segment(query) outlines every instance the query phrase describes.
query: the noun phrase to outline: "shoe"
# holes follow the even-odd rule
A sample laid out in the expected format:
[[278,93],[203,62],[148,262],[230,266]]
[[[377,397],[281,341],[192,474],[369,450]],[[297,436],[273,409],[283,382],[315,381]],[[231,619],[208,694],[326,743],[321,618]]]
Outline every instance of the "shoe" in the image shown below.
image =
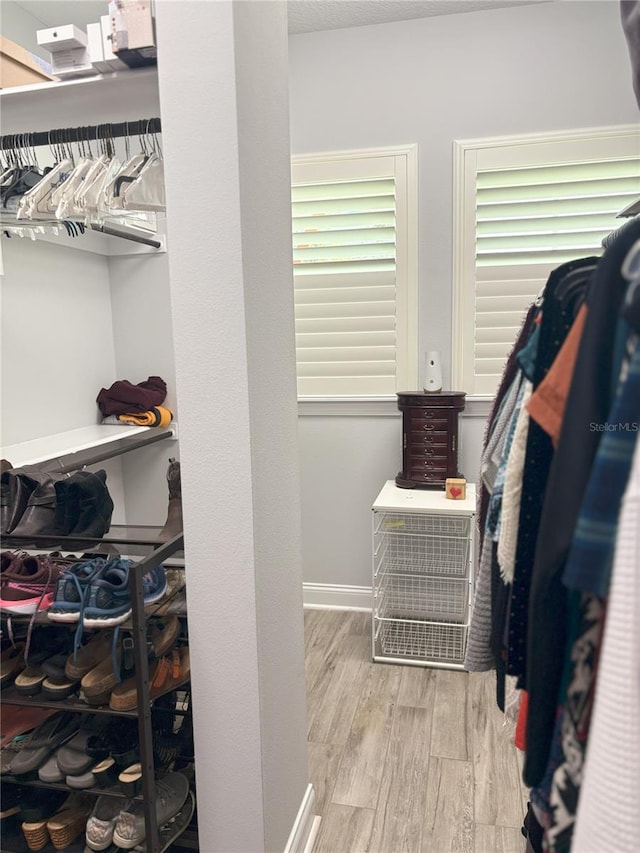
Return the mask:
[[[185,776],[180,773],[170,773],[156,783],[156,812],[158,828],[166,823],[178,813],[189,795],[189,784]],[[145,837],[145,823],[142,803],[136,802],[127,809],[122,811],[119,816],[113,834],[113,841],[119,847],[126,849],[131,849],[142,842]]]
[[[118,559],[108,564],[98,578],[92,581],[89,600],[84,610],[84,627],[91,628],[112,627],[124,623],[131,615],[131,595],[129,587],[129,578],[133,563],[125,559]],[[146,573],[142,578],[144,604],[148,605],[162,598],[166,590],[166,579],[163,566],[159,566]]]
[[[182,651],[173,650],[171,659],[162,656],[173,647],[177,640],[180,629],[180,623],[176,616],[158,621],[152,631],[151,651],[156,660],[149,668],[150,698],[166,692],[178,683],[182,684],[190,677],[182,671],[181,667],[184,659],[188,670],[188,648],[186,659]],[[122,711],[135,709],[137,705],[138,689],[137,679],[134,674],[113,687],[109,703],[111,709]]]
[[107,849],[112,842],[115,827],[121,812],[131,807],[129,801],[123,801],[113,797],[100,796],[96,802],[86,825],[86,844],[91,850],[100,851]]
[[53,790],[49,791],[30,792],[23,801],[21,810],[22,830],[30,850],[37,851],[42,849],[49,843],[49,834],[47,828],[47,820],[60,809],[66,798],[66,793]]
[[10,551],[4,551],[0,553],[0,584],[5,582],[5,572],[7,572],[9,577],[22,574],[22,557]]
[[46,826],[55,849],[62,851],[67,850],[72,843],[85,829],[87,820],[91,813],[94,804],[92,798],[73,793],[58,812],[48,820]]
[[64,569],[56,583],[54,594],[54,601],[47,614],[49,619],[56,622],[69,623],[75,623],[79,621],[83,612],[86,599],[89,593],[92,581],[98,577],[107,565],[103,557],[74,564]]
[[53,753],[47,760],[38,770],[38,777],[42,782],[49,783],[57,783],[64,782],[65,776],[60,770],[57,763],[56,753]]
[[16,736],[0,749],[0,774],[3,776],[12,774],[11,766],[16,757],[20,754],[21,750],[28,744],[28,734],[23,734]]
[[96,787],[110,787],[115,784],[118,778],[118,770],[114,757],[109,757],[102,760],[92,768],[92,773]]
[[[57,626],[41,626],[35,625],[32,631],[26,655],[26,662],[28,666],[43,664],[50,661],[59,654],[68,654],[72,644],[70,632],[65,628]],[[51,674],[46,668],[47,674]]]
[[22,562],[22,569],[20,574],[12,575],[9,571],[5,572],[4,581],[0,590],[0,611],[13,614],[32,615],[40,608],[47,593],[52,593],[61,570],[47,556],[28,556]]
[[183,532],[183,519],[181,495],[181,485],[180,462],[170,457],[167,478],[169,496],[167,517],[163,527],[158,537],[158,542],[163,543],[168,541],[179,534]]
[[38,664],[29,666],[17,675],[14,684],[15,690],[22,695],[27,696],[34,696],[40,693],[42,688],[43,683],[46,679],[46,675],[43,671],[41,665]]
[[[55,483],[56,504],[54,525],[56,532],[68,537],[80,537],[99,540],[109,531],[114,505],[106,485],[107,474],[103,469],[96,472],[84,471],[76,471],[69,477]],[[80,543],[77,547],[87,548]]]
[[113,632],[109,630],[93,634],[85,644],[80,646],[77,651],[68,656],[65,666],[65,674],[71,680],[80,680],[110,654],[113,642]]
[[43,698],[53,701],[59,701],[68,698],[74,694],[78,688],[78,683],[74,682],[66,681],[62,683],[53,681],[46,677],[42,684],[42,690]]
[[24,790],[13,785],[9,784],[3,784],[0,791],[0,838],[7,838],[12,835],[15,835],[19,824],[19,818]]
[[24,652],[25,644],[19,641],[17,644],[8,646],[2,650],[0,657],[0,687],[6,687],[13,679],[25,666],[24,659]]
[[129,797],[133,797],[140,792],[142,785],[142,766],[139,761],[125,768],[121,771],[118,777],[118,784],[122,791]]
[[0,523],[0,533],[6,536],[11,533],[18,524],[27,506],[30,497],[43,476],[34,471],[10,468],[3,470],[0,474],[0,490],[1,500]]
[[88,743],[92,737],[98,736],[107,729],[108,720],[92,716],[85,719],[75,734],[57,750],[56,757],[60,771],[66,775],[77,776],[88,770],[95,761],[94,757],[88,752]]
[[161,600],[145,607],[146,615],[151,616],[186,615],[185,574],[184,570],[172,568],[166,568],[165,575],[167,584],[165,593]]
[[16,756],[11,762],[10,769],[11,774],[17,776],[27,775],[36,770],[43,765],[53,751],[74,734],[78,727],[79,721],[77,716],[69,712],[62,712],[46,720],[24,738],[24,742]]
[[[127,636],[120,641],[114,652],[108,651],[102,661],[82,678],[81,684],[83,693],[87,702],[92,705],[108,704],[110,700],[110,693],[119,683],[136,692],[136,684],[133,678],[135,671],[133,640]],[[150,659],[162,657],[171,649],[177,640],[180,632],[180,620],[174,616],[153,620],[147,624],[148,655]]]

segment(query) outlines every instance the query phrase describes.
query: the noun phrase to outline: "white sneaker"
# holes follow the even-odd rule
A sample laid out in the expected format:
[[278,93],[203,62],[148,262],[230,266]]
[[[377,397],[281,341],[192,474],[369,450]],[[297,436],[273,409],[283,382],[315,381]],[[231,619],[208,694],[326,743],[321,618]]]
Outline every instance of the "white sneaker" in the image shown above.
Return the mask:
[[106,796],[101,796],[97,800],[86,826],[86,845],[94,851],[101,851],[107,849],[112,841],[115,827],[121,812],[131,807],[131,801],[123,801],[117,798]]
[[[161,779],[156,784],[156,811],[158,828],[165,824],[179,812],[188,797],[189,791],[189,782],[183,774],[174,771]],[[143,806],[142,802],[131,803],[129,808],[120,812],[113,834],[113,841],[119,848],[130,849],[141,843],[145,837],[145,827]]]

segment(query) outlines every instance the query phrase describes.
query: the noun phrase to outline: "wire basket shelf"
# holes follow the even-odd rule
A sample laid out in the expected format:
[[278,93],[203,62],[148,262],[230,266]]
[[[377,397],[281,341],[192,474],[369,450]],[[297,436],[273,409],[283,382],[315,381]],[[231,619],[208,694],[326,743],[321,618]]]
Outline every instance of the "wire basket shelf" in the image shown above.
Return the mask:
[[429,535],[435,535],[443,537],[468,537],[471,521],[470,517],[459,517],[404,513],[380,512],[376,516],[374,533],[395,533]]
[[443,622],[466,622],[469,585],[467,579],[461,580],[404,575],[384,575],[376,592],[376,614],[381,618],[409,618]]
[[463,663],[465,651],[467,625],[435,624],[406,620],[383,620],[378,623],[376,634],[374,656],[394,657],[410,660],[421,660],[425,662],[459,664]]
[[385,534],[377,545],[374,558],[374,568],[376,576],[382,571],[387,572],[422,574],[450,577],[466,577],[468,569],[469,539],[444,538],[433,536],[415,536],[404,534]]

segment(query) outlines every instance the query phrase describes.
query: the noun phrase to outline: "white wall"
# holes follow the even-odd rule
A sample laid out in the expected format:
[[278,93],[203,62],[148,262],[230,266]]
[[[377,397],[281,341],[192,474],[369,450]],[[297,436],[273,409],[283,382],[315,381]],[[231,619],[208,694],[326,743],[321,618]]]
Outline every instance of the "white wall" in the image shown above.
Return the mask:
[[27,239],[2,239],[5,273],[2,283],[2,443],[8,445],[94,423],[97,416],[96,396],[105,383],[112,383],[115,367],[108,266],[104,257]]
[[281,3],[190,3],[165,1],[157,5],[160,62],[159,72],[167,191],[171,281],[180,431],[190,642],[192,656],[197,787],[200,794],[199,823],[200,847],[208,853],[282,851],[307,788],[306,723],[303,658],[299,483],[296,448],[296,414],[290,219],[286,7]]
[[[630,66],[616,2],[549,3],[292,36],[290,40],[290,97],[292,150],[293,154],[410,143],[419,145],[419,197],[420,269],[419,352],[435,349],[442,351],[445,387],[449,387],[451,341],[452,204],[452,142],[456,139],[556,130],[633,122],[639,118],[630,78]],[[365,518],[376,486],[397,473],[401,427],[385,422],[300,418],[303,520],[303,562],[306,582],[370,586],[370,549]],[[461,467],[468,479],[476,479],[483,428],[480,420],[463,417],[461,425]],[[362,440],[348,459],[346,449],[354,447],[354,435]]]
[[[127,379],[134,383],[145,381],[149,375],[158,375],[167,383],[167,397],[164,404],[173,412],[179,429],[179,415],[177,408],[172,317],[171,312],[168,254],[113,257],[109,259],[114,346],[117,379]],[[166,518],[168,497],[166,474],[169,457],[179,457],[178,441],[170,439],[123,456],[124,490],[127,522],[131,524],[163,525]]]

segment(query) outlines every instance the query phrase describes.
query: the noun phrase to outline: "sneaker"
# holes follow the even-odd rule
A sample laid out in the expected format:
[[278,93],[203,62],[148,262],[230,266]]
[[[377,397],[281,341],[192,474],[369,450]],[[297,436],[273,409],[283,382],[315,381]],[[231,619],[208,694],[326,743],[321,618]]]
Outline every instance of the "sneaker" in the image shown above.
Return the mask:
[[[117,559],[107,565],[97,579],[92,581],[88,603],[84,609],[84,627],[91,628],[112,627],[125,622],[131,614],[131,595],[129,587],[129,580],[132,562],[125,559]],[[166,590],[166,580],[164,568],[160,566],[151,570],[142,577],[144,601],[145,605],[150,604],[162,598]]]
[[61,570],[45,556],[29,556],[22,559],[22,566],[19,573],[15,573],[8,569],[4,572],[2,587],[0,589],[0,611],[15,614],[30,615],[36,613],[48,593],[52,592]]
[[48,613],[48,618],[53,621],[67,623],[74,623],[79,621],[83,612],[85,603],[92,583],[104,569],[107,564],[103,558],[97,558],[83,562],[80,562],[70,566],[63,570],[56,584],[53,603]]
[[0,553],[0,583],[4,584],[5,578],[10,579],[22,573],[22,568],[23,558],[16,554],[10,551],[4,551]]
[[[156,812],[158,829],[165,824],[179,812],[189,795],[189,784],[185,776],[180,773],[170,773],[156,783]],[[119,848],[130,849],[142,843],[145,837],[145,822],[142,802],[135,802],[127,809],[122,811],[119,816],[113,834],[113,841]]]
[[125,811],[131,807],[130,802],[107,796],[100,796],[97,800],[86,825],[86,844],[91,850],[100,851],[107,849],[112,842],[114,830],[120,815],[121,811]]

